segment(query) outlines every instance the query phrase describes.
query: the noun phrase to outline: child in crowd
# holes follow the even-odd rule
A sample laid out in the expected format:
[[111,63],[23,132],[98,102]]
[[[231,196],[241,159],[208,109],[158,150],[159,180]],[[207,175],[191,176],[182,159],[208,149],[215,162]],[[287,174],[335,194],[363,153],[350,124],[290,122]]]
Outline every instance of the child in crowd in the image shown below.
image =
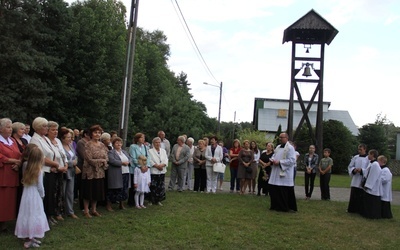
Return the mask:
[[43,206],[44,189],[43,184],[43,174],[41,170],[44,160],[44,156],[41,150],[37,147],[31,147],[22,181],[24,187],[15,230],[15,235],[19,238],[25,238],[24,248],[33,248],[40,247],[41,242],[35,238],[43,238],[46,231],[50,230]]
[[392,174],[390,170],[387,166],[387,159],[384,155],[380,155],[377,159],[380,166],[382,170],[381,171],[382,188],[381,189],[381,204],[382,218],[387,218],[389,219],[393,217],[392,214],[391,210],[392,192]]
[[150,187],[149,189],[151,182],[150,171],[148,170],[147,163],[147,159],[144,155],[140,155],[138,159],[138,161],[139,167],[135,168],[134,173],[134,187],[136,191],[134,197],[136,208],[140,209],[142,208],[146,208],[144,205],[144,194],[150,192]]
[[333,165],[333,161],[330,157],[331,151],[329,148],[324,148],[323,153],[324,157],[321,160],[319,164],[320,179],[321,199],[322,200],[330,200],[330,192],[329,185],[331,174],[331,170]]
[[32,149],[32,148],[39,147],[35,144],[31,143],[28,143],[22,154],[22,175],[26,169],[28,157]]

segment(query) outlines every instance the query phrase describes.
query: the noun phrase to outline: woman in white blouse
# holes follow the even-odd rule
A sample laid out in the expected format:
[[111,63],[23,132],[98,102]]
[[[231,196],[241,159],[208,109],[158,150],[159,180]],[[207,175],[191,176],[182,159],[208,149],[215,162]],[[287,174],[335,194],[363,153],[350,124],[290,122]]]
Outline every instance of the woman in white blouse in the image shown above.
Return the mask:
[[222,147],[218,145],[218,139],[216,136],[212,136],[211,138],[210,136],[210,145],[208,146],[207,147],[205,156],[206,160],[207,183],[207,192],[214,193],[216,193],[217,185],[217,181],[218,173],[213,171],[213,165],[216,163],[222,162],[223,156],[223,151]]
[[42,117],[38,117],[33,120],[32,126],[35,132],[32,137],[30,143],[37,145],[41,149],[44,154],[45,158],[44,165],[42,169],[44,173],[44,177],[43,182],[45,191],[44,204],[44,209],[49,221],[49,225],[54,225],[58,223],[53,216],[56,216],[57,199],[56,194],[56,182],[58,169],[64,167],[62,164],[61,167],[59,163],[56,159],[56,153],[51,145],[52,145],[50,141],[46,136],[49,130],[48,124],[48,120]]
[[166,152],[161,146],[161,138],[155,137],[152,142],[153,147],[149,150],[150,158],[151,184],[150,188],[151,194],[151,200],[152,204],[158,205],[162,206],[161,200],[162,201],[166,199],[165,190],[165,174],[167,171],[168,161],[168,157]]

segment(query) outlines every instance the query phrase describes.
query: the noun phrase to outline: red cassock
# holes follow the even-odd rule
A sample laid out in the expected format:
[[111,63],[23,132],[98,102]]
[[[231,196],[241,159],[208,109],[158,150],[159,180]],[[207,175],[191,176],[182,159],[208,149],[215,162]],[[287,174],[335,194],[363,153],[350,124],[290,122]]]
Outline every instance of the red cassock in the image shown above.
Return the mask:
[[17,143],[14,139],[10,138],[8,139],[13,141],[13,145],[10,146],[6,145],[2,142],[0,142],[0,222],[4,221],[8,221],[16,219],[17,211],[16,212],[17,200],[17,189],[19,185],[19,179],[18,172],[12,169],[13,164],[7,162],[9,158],[17,159],[21,159],[21,154],[18,148]]

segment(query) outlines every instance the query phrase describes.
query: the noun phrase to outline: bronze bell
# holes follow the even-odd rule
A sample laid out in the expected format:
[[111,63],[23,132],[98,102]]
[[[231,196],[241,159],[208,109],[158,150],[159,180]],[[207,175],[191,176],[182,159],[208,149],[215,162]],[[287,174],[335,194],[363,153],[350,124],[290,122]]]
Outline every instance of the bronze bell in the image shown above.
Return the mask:
[[306,66],[302,75],[303,76],[307,77],[312,76],[310,69],[310,64],[308,63],[306,63]]

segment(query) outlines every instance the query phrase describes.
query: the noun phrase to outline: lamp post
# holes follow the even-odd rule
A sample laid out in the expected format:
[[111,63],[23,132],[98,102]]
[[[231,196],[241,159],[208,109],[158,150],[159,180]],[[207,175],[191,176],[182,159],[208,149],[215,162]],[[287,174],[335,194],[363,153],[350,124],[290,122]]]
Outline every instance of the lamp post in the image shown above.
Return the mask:
[[220,90],[219,105],[218,122],[218,134],[220,134],[220,130],[221,120],[220,121],[221,115],[221,107],[222,93],[222,89],[223,83],[221,82],[219,86],[217,85],[210,84],[206,82],[203,82],[203,84],[215,87],[218,87]]

